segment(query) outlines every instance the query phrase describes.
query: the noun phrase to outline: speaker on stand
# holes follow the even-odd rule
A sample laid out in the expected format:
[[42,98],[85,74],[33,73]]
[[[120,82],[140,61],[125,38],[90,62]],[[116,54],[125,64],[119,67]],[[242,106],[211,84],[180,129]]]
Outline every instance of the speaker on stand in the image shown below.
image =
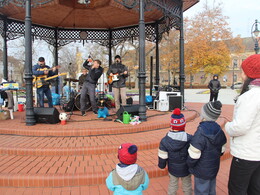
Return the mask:
[[35,107],[34,110],[36,122],[39,123],[55,124],[60,122],[59,118],[59,114],[60,114],[58,110],[55,107],[51,108],[45,107],[47,108],[41,107]]

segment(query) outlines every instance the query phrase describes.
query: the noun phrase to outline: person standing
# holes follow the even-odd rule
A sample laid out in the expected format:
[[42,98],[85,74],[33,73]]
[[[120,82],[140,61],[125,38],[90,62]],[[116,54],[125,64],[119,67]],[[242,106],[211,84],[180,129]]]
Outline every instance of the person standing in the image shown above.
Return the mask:
[[41,81],[42,87],[40,84],[39,87],[36,83],[37,93],[37,97],[40,107],[44,107],[44,96],[45,94],[48,100],[48,105],[49,107],[53,107],[52,96],[50,88],[50,84],[47,80],[47,82],[44,82],[44,78],[46,77],[47,78],[56,74],[56,67],[51,68],[45,64],[45,60],[44,57],[39,57],[38,62],[38,63],[33,66],[33,71],[32,69],[33,74],[36,78],[36,82],[39,81]]
[[221,89],[221,85],[218,79],[218,75],[216,73],[213,77],[213,79],[209,82],[208,87],[210,90],[210,101],[217,101],[218,97],[219,90]]
[[168,194],[173,195],[177,194],[179,178],[182,180],[182,185],[183,191],[185,195],[192,195],[192,189],[191,176],[188,166],[186,162],[188,155],[188,151],[189,145],[192,135],[185,132],[186,121],[184,116],[181,112],[179,108],[175,108],[171,116],[171,130],[167,134],[161,141],[159,146],[158,155],[158,164],[159,168],[164,169],[167,163],[170,180],[168,188]]
[[95,95],[95,91],[96,85],[103,72],[103,68],[101,66],[101,61],[99,60],[94,60],[93,65],[90,65],[89,61],[92,59],[89,59],[84,62],[83,67],[87,69],[89,71],[86,78],[84,82],[81,90],[80,103],[80,108],[82,115],[82,116],[86,116],[86,107],[87,95],[89,95],[89,98],[92,108],[94,114],[97,114],[98,109],[96,100]]
[[229,195],[238,195],[236,194],[245,195],[260,195],[260,54],[255,54],[250,56],[242,62],[242,78],[244,82],[241,92],[235,104],[233,119],[231,122],[226,123],[225,128],[230,137],[231,137],[230,142],[231,153],[233,157],[230,170],[228,187]]
[[220,101],[216,101],[212,102],[209,102],[204,105],[201,110],[201,118],[202,120],[199,125],[196,132],[192,138],[188,151],[189,155],[187,161],[189,167],[189,171],[194,175],[194,191],[195,195],[216,195],[216,177],[219,170],[220,163],[220,159],[221,155],[225,152],[225,147],[227,140],[225,135],[223,131],[219,125],[215,122],[221,114],[221,109],[222,105]]
[[110,77],[114,77],[116,74],[117,79],[112,82],[112,86],[115,100],[115,105],[117,111],[120,107],[120,98],[121,96],[122,104],[122,105],[126,105],[126,79],[128,75],[128,71],[127,67],[123,64],[122,65],[121,57],[118,55],[116,55],[115,58],[115,63],[110,66],[108,71],[107,73]]
[[85,80],[86,80],[87,74],[87,69],[83,68],[82,71],[82,73],[79,78],[79,89],[81,89]]

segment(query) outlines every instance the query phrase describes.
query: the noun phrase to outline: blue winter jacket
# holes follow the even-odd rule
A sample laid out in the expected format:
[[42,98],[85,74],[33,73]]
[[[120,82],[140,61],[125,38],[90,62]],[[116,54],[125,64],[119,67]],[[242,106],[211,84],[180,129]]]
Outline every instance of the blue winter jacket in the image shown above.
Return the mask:
[[162,169],[166,167],[166,164],[168,164],[168,170],[171,175],[178,177],[184,177],[190,174],[186,161],[187,161],[188,153],[189,142],[190,142],[192,136],[183,131],[179,132],[175,132],[171,131],[167,133],[167,134],[161,141],[160,143],[158,155],[159,161],[158,166]]
[[[114,191],[113,195],[140,195],[144,194],[141,192],[145,190],[148,188],[149,180],[148,174],[141,168],[142,169],[138,169],[144,171],[144,183],[140,183],[140,185],[134,190],[130,190],[132,191],[127,190],[121,185],[115,185],[113,179],[113,172],[116,170],[114,170],[111,172],[110,173],[106,180],[106,184],[109,190]],[[134,185],[138,184],[136,183],[136,179],[133,184]]]
[[[190,171],[195,177],[207,180],[214,179],[218,173],[220,162],[220,158],[224,151],[224,147],[223,147],[226,143],[226,137],[220,126],[214,121],[204,121],[199,124],[198,128],[193,137],[191,141],[191,145],[189,149],[189,155],[187,161],[188,166]],[[199,154],[199,150],[201,155],[194,155],[193,151],[195,151]]]

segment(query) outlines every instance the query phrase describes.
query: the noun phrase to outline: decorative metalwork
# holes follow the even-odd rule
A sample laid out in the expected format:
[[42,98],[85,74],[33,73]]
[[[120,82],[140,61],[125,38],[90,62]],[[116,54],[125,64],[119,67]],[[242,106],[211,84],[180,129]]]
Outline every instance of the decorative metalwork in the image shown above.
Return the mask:
[[[0,0],[0,7],[3,7],[9,4],[10,3],[15,5],[19,7],[25,7],[25,0]],[[55,0],[31,0],[31,7],[37,7],[37,6],[46,4],[51,2]]]
[[[56,42],[55,37],[55,31],[58,30],[58,46],[63,46],[68,44],[72,42],[82,41],[82,36],[80,36],[82,32],[86,32],[87,36],[84,40],[95,42],[103,46],[108,47],[109,43],[109,32],[108,30],[70,29],[59,29],[37,25],[32,25],[32,35],[34,39],[38,39],[46,41],[49,44],[55,46]],[[112,32],[112,47],[125,41],[132,41],[133,39],[137,39],[139,35],[139,30],[137,25],[132,27],[113,29]],[[25,26],[23,22],[17,21],[11,19],[7,19],[7,40],[13,40],[24,36],[25,32]],[[165,20],[160,21],[159,26],[159,41],[162,37],[162,34],[168,31],[171,27],[178,28],[178,20],[171,19],[169,25],[167,25]],[[145,31],[146,29],[146,40],[153,42],[157,41],[156,40],[154,24],[146,24]],[[0,19],[0,33],[3,37],[4,27],[4,19],[3,15]]]
[[256,54],[260,53],[259,52],[259,47],[260,35],[259,37],[260,33],[260,32],[258,28],[258,25],[260,25],[260,21],[259,23],[258,20],[255,20],[254,24],[252,26],[251,31],[252,37],[255,43],[255,47],[254,49]]
[[149,0],[150,2],[151,3],[159,9],[161,9],[163,11],[164,15],[170,17],[170,18],[174,18],[175,17],[180,18],[181,10],[182,12],[181,8],[182,2],[180,1],[164,0]]
[[[69,44],[69,43],[78,41],[81,42],[82,40],[95,42],[103,46],[109,47],[109,30],[78,29],[64,29],[54,28],[37,25],[32,25],[32,33],[33,39],[39,39],[45,41],[51,45],[56,46],[63,46]],[[158,39],[161,40],[162,38],[162,34],[169,31],[172,28],[179,30],[180,26],[180,21],[181,5],[179,1],[165,0],[145,0],[145,5],[149,5],[149,9],[152,6],[157,9],[161,9],[165,16],[159,21],[159,35]],[[133,39],[137,39],[139,35],[139,30],[137,26],[123,28],[111,29],[112,33],[112,47],[125,41],[133,41]],[[24,22],[22,22],[10,19],[6,19],[7,21],[7,40],[11,40],[19,38],[25,35],[25,27]],[[155,29],[155,23],[147,24],[146,25],[145,29],[146,33],[146,40],[153,42],[157,41],[156,40]],[[121,4],[130,9],[134,8],[139,6],[139,0],[114,0]],[[26,1],[22,0],[0,0],[0,6],[5,5],[9,3],[13,3],[16,5],[21,5]],[[3,37],[4,33],[4,24],[5,16],[0,15],[0,33]],[[48,3],[53,0],[32,0],[32,5],[39,5]],[[57,30],[58,34],[58,41],[55,40],[55,33]]]
[[136,0],[113,0],[116,2],[122,5],[128,9],[132,9],[136,7],[138,5],[139,5],[138,1]]
[[[163,0],[145,0],[144,3],[145,7],[145,11],[150,11],[154,9],[161,10],[164,14],[164,18],[161,20],[165,22],[163,29],[164,32],[167,32],[173,27],[178,30],[179,30],[180,26],[180,15],[182,10],[181,9],[182,2],[181,1]],[[137,0],[113,0],[116,2],[120,4],[129,9],[139,9],[139,4]]]
[[89,0],[78,0],[78,3],[81,4],[86,4],[87,5],[91,3],[91,1]]

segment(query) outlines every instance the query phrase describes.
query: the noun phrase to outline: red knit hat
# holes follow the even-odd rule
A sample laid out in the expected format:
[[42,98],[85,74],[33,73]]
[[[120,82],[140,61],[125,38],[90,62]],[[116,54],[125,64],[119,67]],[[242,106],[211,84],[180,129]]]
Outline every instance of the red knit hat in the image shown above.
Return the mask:
[[182,114],[179,108],[175,108],[173,111],[173,114],[171,116],[171,126],[172,130],[176,130],[183,131],[185,130],[186,122],[184,115]]
[[118,157],[120,162],[127,165],[134,164],[136,163],[137,159],[137,151],[138,149],[136,145],[129,143],[125,143],[121,145],[118,150]]
[[241,66],[245,74],[249,77],[254,79],[256,78],[260,78],[260,54],[255,54],[253,55],[252,55],[247,58],[243,61]]

